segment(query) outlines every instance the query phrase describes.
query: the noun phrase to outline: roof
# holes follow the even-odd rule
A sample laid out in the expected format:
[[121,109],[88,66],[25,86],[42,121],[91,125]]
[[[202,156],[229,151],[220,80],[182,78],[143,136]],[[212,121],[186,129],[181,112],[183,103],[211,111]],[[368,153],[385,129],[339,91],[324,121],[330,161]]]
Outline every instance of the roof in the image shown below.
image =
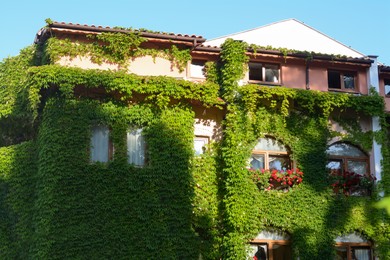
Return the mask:
[[317,30],[295,19],[289,19],[270,24],[260,27],[228,35],[206,41],[204,45],[216,46],[220,46],[227,38],[231,38],[235,40],[241,40],[251,44],[255,44],[261,46],[271,46],[274,48],[284,48],[302,51],[306,51],[332,55],[342,55],[350,57],[359,58],[365,57],[365,55],[324,34]]
[[45,39],[50,36],[49,30],[68,31],[76,31],[85,33],[98,32],[96,33],[109,32],[120,32],[124,33],[135,32],[139,33],[142,37],[150,38],[182,41],[187,42],[194,42],[194,45],[205,42],[207,40],[201,36],[184,34],[179,34],[158,32],[154,32],[142,29],[130,29],[115,27],[88,25],[75,24],[71,23],[59,22],[51,22],[46,28],[42,28],[37,34],[34,42],[37,43],[47,40]]

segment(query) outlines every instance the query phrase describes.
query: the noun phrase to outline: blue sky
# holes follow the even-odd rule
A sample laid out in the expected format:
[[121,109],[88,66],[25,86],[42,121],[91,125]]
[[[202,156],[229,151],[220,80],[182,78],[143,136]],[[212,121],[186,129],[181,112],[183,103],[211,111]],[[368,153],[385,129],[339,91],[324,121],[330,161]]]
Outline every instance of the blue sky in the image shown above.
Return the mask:
[[239,1],[227,0],[223,1],[201,0],[192,1],[174,0],[145,0],[141,1],[123,0],[100,1],[78,0],[53,1],[43,0],[9,0],[2,2],[0,12],[0,60],[6,57],[17,55],[20,49],[33,43],[36,32],[45,25],[44,19],[49,18],[55,21],[77,23],[90,25],[115,26],[142,28],[159,31],[201,35],[208,39],[262,26],[274,22],[291,18],[295,18],[354,49],[368,55],[379,55],[379,61],[390,66],[390,0],[329,0],[325,1],[311,0],[279,0],[275,1],[253,0]]

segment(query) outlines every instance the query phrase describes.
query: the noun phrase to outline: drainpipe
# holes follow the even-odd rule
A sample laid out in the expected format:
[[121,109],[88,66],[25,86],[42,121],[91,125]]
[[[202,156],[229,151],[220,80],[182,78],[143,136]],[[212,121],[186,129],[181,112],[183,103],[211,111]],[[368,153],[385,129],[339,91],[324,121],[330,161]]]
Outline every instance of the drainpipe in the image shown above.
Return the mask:
[[306,90],[310,90],[310,84],[309,69],[310,59],[307,59],[306,62]]
[[[379,182],[382,178],[381,171],[381,160],[383,159],[381,151],[381,145],[376,142],[376,140],[373,140],[373,146],[372,150],[373,160],[373,165],[374,175]],[[369,69],[369,81],[368,88],[373,87],[379,94],[379,76],[377,58],[378,56],[371,55],[367,56],[372,60],[372,63]],[[372,119],[372,130],[373,132],[381,130],[380,120],[378,116],[373,116]],[[384,196],[383,192],[381,192],[380,196]]]

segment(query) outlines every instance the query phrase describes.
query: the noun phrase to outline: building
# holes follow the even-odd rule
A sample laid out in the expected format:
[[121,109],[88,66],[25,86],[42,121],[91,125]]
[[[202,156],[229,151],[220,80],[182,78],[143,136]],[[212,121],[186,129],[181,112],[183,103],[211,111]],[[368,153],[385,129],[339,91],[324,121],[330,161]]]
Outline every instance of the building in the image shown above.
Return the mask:
[[[22,53],[20,57],[27,57],[17,71],[23,86],[11,95],[12,110],[5,106],[0,122],[3,147],[0,151],[0,211],[4,220],[0,226],[0,255],[5,259],[31,258],[44,259],[113,259],[243,259],[247,258],[270,259],[385,259],[390,256],[388,215],[373,206],[380,196],[389,194],[389,148],[386,125],[390,105],[387,94],[390,90],[390,68],[378,63],[377,57],[364,55],[296,20],[291,19],[209,41],[200,36],[54,22],[47,20],[47,26],[38,32],[32,51]],[[16,88],[9,78],[14,78],[12,72],[0,78],[9,89]],[[10,121],[15,123],[17,130],[4,128]],[[11,59],[3,62],[2,67],[14,66]]]

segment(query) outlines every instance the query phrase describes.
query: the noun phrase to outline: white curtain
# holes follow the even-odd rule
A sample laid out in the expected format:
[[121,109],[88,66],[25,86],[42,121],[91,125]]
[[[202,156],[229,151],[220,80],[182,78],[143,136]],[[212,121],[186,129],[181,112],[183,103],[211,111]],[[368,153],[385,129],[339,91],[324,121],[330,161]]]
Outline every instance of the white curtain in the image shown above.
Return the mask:
[[142,135],[142,129],[132,129],[127,132],[127,149],[128,163],[133,164],[137,166],[143,166],[145,162],[145,143],[144,138]]
[[93,162],[108,162],[109,156],[109,130],[107,126],[96,126],[92,128],[91,145],[90,149],[91,161]]
[[370,260],[370,250],[368,249],[353,249],[355,257],[356,260]]

